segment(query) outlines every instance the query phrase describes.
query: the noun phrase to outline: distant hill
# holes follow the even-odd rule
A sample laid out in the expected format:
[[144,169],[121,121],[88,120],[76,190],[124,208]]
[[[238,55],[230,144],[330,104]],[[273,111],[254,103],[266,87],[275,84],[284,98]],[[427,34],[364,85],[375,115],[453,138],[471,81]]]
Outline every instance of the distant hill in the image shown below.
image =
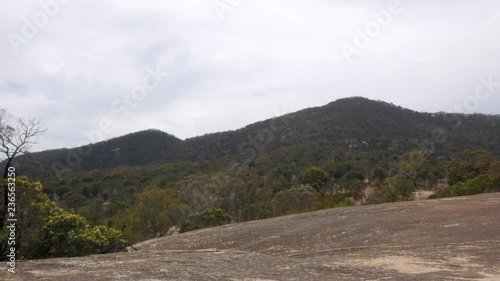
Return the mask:
[[157,163],[163,161],[162,159],[172,159],[175,154],[175,148],[182,140],[159,130],[147,130],[130,134],[93,144],[89,146],[67,149],[49,150],[32,154],[27,157],[21,157],[14,163],[22,164],[20,169],[21,173],[34,177],[45,177],[54,175],[54,167],[61,169],[69,168],[75,171],[85,171],[97,169],[107,169],[120,166],[147,165]]
[[[14,162],[22,168],[21,172],[32,177],[49,177],[55,175],[54,171],[69,168],[74,171],[86,171],[98,169],[107,169],[122,166],[136,166],[158,164],[182,161],[211,161],[216,162],[237,161],[251,165],[263,152],[275,159],[283,158],[288,161],[298,158],[305,158],[313,162],[330,157],[349,158],[386,158],[412,150],[422,150],[432,158],[447,159],[467,149],[481,149],[489,151],[496,157],[500,157],[500,147],[498,143],[500,136],[500,116],[476,114],[471,115],[438,113],[422,113],[384,102],[358,97],[337,100],[324,106],[305,109],[297,112],[255,123],[237,130],[205,135],[184,140],[158,130],[141,131],[91,145],[90,155],[79,158],[79,151],[88,151],[89,147],[53,150],[34,153],[29,157],[21,157]],[[38,164],[28,164],[35,160]]]

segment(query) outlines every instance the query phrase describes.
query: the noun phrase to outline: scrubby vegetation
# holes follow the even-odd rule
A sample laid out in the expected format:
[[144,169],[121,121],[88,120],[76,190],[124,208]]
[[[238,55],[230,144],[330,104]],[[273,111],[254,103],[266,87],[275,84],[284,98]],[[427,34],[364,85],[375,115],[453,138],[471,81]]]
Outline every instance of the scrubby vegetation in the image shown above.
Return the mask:
[[220,226],[231,223],[231,217],[221,209],[217,208],[210,208],[198,213],[190,215],[182,224],[180,231],[183,232],[210,227]]
[[[17,255],[26,259],[68,256],[75,256],[104,253],[123,250],[126,243],[119,231],[103,225],[90,226],[86,219],[81,216],[66,211],[59,207],[44,194],[40,183],[30,181],[25,177],[19,177],[16,181],[17,195],[16,199],[17,219],[16,241]],[[7,241],[8,229],[4,228],[0,233],[1,241]],[[3,258],[8,246],[7,243],[1,243],[0,247]]]
[[[500,118],[481,116],[462,116],[460,128],[454,128],[456,120],[447,115],[417,113],[387,104],[356,98],[339,101],[321,108],[311,109],[284,116],[279,120],[256,123],[237,131],[205,136],[184,141],[158,131],[149,131],[145,134],[139,133],[97,144],[89,157],[81,159],[82,164],[56,175],[50,172],[51,161],[61,161],[66,151],[45,152],[38,155],[43,168],[32,173],[26,157],[18,160],[19,169],[34,178],[40,178],[44,187],[25,178],[20,178],[21,209],[25,218],[21,220],[19,233],[22,245],[18,252],[25,258],[39,258],[57,256],[68,256],[119,251],[127,244],[170,234],[175,225],[185,231],[235,222],[254,220],[344,206],[412,200],[416,191],[424,189],[437,191],[434,198],[500,191],[500,163],[497,159],[500,153],[497,143],[499,131],[492,122]],[[436,136],[435,132],[446,129],[447,133]]]
[[19,233],[22,245],[19,251],[25,258],[38,258],[58,256],[71,256],[120,250],[127,244],[165,235],[176,225],[183,231],[188,231],[235,222],[253,220],[343,206],[412,200],[414,191],[424,188],[436,190],[434,198],[500,191],[500,165],[491,154],[484,151],[467,151],[448,161],[434,161],[422,153],[414,151],[388,161],[372,162],[364,160],[354,160],[332,159],[316,162],[311,167],[295,162],[276,161],[268,155],[258,157],[255,165],[233,164],[217,169],[205,162],[181,163],[157,166],[117,168],[111,170],[72,174],[65,181],[47,180],[43,192],[40,183],[29,182],[25,177],[18,179],[19,209],[23,210]]

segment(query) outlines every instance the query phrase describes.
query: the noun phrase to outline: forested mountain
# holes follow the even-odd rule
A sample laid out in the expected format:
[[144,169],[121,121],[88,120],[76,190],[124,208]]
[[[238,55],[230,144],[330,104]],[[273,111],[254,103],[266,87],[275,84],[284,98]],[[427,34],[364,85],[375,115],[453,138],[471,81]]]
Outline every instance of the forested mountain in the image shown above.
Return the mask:
[[[183,140],[157,130],[142,131],[80,148],[44,151],[16,159],[18,202],[26,217],[20,229],[33,234],[20,252],[28,258],[91,254],[118,250],[125,245],[168,234],[174,226],[186,231],[228,223],[253,220],[343,206],[412,200],[418,191],[434,193],[434,197],[465,195],[500,191],[500,145],[499,116],[420,113],[383,102],[356,97],[339,100],[322,107],[311,108],[249,125],[238,130],[206,135]],[[54,239],[62,246],[52,248]],[[9,235],[3,230],[0,238]],[[0,248],[3,257],[7,248]]]
[[[169,134],[155,130],[142,131],[94,144],[89,147],[43,151],[16,161],[22,168],[22,172],[30,177],[41,178],[55,176],[57,171],[88,171],[96,169],[106,169],[123,166],[138,166],[171,163],[181,161],[214,161],[218,163],[233,161],[251,165],[261,152],[285,161],[296,158],[316,162],[331,157],[343,159],[366,157],[374,158],[379,160],[413,150],[418,150],[433,158],[447,159],[467,149],[479,149],[489,151],[495,156],[500,156],[500,132],[498,128],[500,117],[477,114],[471,115],[436,113],[421,113],[383,102],[357,97],[338,100],[322,107],[311,108],[249,125],[241,129],[195,137],[183,141]],[[90,155],[86,156],[86,151],[91,151]]]
[[73,171],[87,171],[97,169],[106,169],[124,166],[136,166],[160,163],[174,159],[177,145],[182,142],[180,139],[159,130],[148,130],[129,134],[116,138],[86,146],[69,149],[48,150],[31,154],[18,158],[14,163],[22,174],[35,178],[43,178],[57,176],[56,172]]

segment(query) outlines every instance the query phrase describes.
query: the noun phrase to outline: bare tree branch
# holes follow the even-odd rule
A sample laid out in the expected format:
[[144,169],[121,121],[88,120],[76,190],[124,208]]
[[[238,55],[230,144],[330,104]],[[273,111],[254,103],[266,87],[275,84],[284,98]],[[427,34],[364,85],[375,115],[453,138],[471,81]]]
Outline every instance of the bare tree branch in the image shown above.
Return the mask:
[[13,120],[12,116],[4,109],[0,109],[0,154],[4,154],[7,160],[12,159],[18,155],[26,153],[38,141],[38,137],[47,131],[47,128],[43,125],[41,121],[35,118],[26,119],[19,117]]
[[[41,120],[34,118],[26,119],[19,117],[14,118],[6,109],[0,107],[0,155],[6,156],[3,178],[6,179],[8,174],[9,168],[14,158],[20,155],[26,154],[32,146],[37,143],[38,137],[47,131],[47,128],[42,124]],[[0,211],[0,227],[4,226],[6,210],[7,210],[7,185],[5,185],[3,192],[3,207]]]

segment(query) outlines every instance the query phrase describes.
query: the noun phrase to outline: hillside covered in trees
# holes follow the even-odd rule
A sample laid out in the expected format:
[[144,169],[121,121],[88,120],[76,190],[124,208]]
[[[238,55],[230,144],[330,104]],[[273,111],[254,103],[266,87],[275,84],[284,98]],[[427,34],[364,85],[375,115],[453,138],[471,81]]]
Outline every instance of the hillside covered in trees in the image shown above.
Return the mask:
[[496,145],[500,137],[500,116],[417,112],[387,103],[359,97],[338,100],[322,107],[311,108],[249,125],[237,130],[204,135],[183,141],[173,136],[158,130],[150,130],[138,132],[79,148],[52,150],[32,154],[31,157],[24,157],[16,160],[25,175],[43,178],[61,175],[66,171],[90,171],[96,169],[108,169],[118,167],[163,164],[182,161],[234,162],[252,164],[260,156],[265,154],[285,162],[295,159],[312,162],[332,158],[367,158],[374,157],[378,160],[401,154],[408,151],[419,150],[434,158],[449,159],[467,149],[487,150],[497,157],[500,157],[500,146]]
[[[118,245],[124,245],[170,234],[175,226],[184,231],[234,222],[253,220],[342,206],[412,200],[417,189],[435,190],[433,197],[442,197],[500,191],[500,145],[499,116],[450,114],[442,113],[420,113],[383,102],[356,97],[339,100],[322,107],[311,108],[253,124],[238,130],[218,133],[182,140],[161,131],[151,130],[139,132],[80,148],[45,151],[17,158],[14,162],[19,174],[41,182],[44,196],[57,204],[49,208],[67,216],[86,227],[91,234],[82,234],[73,240],[75,244],[65,241],[60,242],[64,249],[51,248],[39,256],[58,256],[105,252],[118,249]],[[44,235],[44,229],[52,227],[47,219],[37,217],[31,231],[44,237],[32,237],[34,245],[53,246]],[[108,234],[111,245],[97,245],[92,249],[79,249],[83,237],[94,237],[96,232]],[[24,180],[26,188],[41,185]],[[27,257],[38,255],[21,253]]]

